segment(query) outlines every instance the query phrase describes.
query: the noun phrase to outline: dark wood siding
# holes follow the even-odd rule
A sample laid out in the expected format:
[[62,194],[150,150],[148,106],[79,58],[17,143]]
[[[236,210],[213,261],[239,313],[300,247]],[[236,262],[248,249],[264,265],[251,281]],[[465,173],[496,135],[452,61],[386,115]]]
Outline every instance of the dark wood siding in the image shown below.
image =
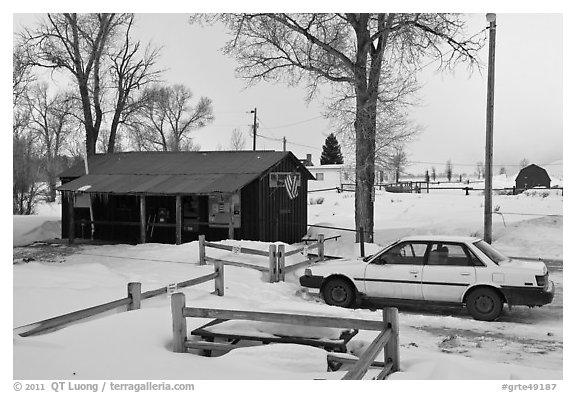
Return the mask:
[[239,238],[247,240],[260,240],[260,220],[261,222],[260,207],[259,180],[257,179],[243,188],[241,192],[241,227],[239,233]]
[[298,194],[296,198],[290,199],[286,190],[284,187],[279,187],[271,188],[269,178],[270,172],[292,172],[298,170],[297,164],[292,160],[287,158],[280,162],[261,177],[260,186],[260,195],[262,215],[261,235],[262,241],[282,241],[288,243],[293,243],[301,241],[307,230],[307,181],[301,173],[301,184],[298,190]]
[[[288,243],[300,242],[307,230],[307,180],[308,172],[292,154],[288,154],[276,164],[262,173],[259,177],[243,187],[241,191],[241,225],[234,233],[235,239],[269,242],[280,241]],[[132,194],[92,194],[94,220],[111,222],[96,225],[95,239],[136,243],[140,242],[140,213],[139,196]],[[147,242],[175,243],[175,227],[156,225],[152,228],[152,222],[158,222],[158,212],[162,207],[170,213],[166,224],[175,224],[175,195],[146,195],[146,222],[148,223]],[[285,187],[270,187],[270,172],[291,173],[298,171],[301,177],[297,196],[291,200]],[[216,241],[228,238],[228,229],[212,227],[202,223],[197,232],[183,233],[183,241],[196,240],[199,233],[204,233],[208,240]],[[75,233],[76,237],[90,238],[90,225],[82,227],[79,220],[90,219],[89,208],[75,208],[75,217],[77,221]],[[68,200],[63,197],[62,212],[62,238],[68,238]],[[208,196],[200,193],[200,221],[206,223],[209,215]],[[62,178],[63,184],[74,178]]]

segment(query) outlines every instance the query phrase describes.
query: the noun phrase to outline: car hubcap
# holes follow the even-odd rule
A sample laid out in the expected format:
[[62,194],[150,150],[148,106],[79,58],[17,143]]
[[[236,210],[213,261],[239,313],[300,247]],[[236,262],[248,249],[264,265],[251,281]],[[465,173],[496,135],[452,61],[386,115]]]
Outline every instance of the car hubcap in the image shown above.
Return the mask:
[[476,302],[476,306],[479,312],[483,313],[487,313],[491,312],[494,308],[494,304],[492,299],[491,298],[486,296],[483,296],[478,298]]
[[340,287],[337,287],[333,289],[332,293],[332,297],[334,300],[335,301],[340,303],[345,301],[347,297],[346,289],[345,291],[344,288]]

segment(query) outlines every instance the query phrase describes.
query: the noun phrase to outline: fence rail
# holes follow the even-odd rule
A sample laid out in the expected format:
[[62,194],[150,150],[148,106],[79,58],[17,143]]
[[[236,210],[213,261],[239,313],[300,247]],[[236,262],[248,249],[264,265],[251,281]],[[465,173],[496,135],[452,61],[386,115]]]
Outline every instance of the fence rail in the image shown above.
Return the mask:
[[[190,349],[221,350],[228,351],[238,347],[239,343],[235,341],[231,343],[219,343],[200,341],[193,341],[188,339],[186,318],[190,317],[199,318],[207,318],[219,320],[243,320],[287,324],[291,325],[380,331],[380,333],[359,359],[344,358],[335,354],[327,353],[327,359],[343,363],[353,363],[352,367],[341,379],[363,379],[369,367],[381,367],[382,369],[376,378],[383,379],[392,372],[398,371],[400,363],[398,310],[394,308],[384,308],[382,314],[382,321],[367,320],[347,318],[295,314],[199,308],[186,307],[185,295],[181,293],[172,294],[171,304],[172,312],[173,338],[172,343],[174,352],[185,353]],[[314,340],[305,338],[294,338],[295,342],[299,341],[305,341],[310,345],[314,345]],[[375,362],[376,357],[384,350],[384,362]],[[248,337],[253,340],[265,342],[267,337]],[[317,346],[322,346],[323,340],[318,340]]]
[[[269,252],[243,247],[233,246],[210,242],[206,241],[204,235],[199,235],[199,260],[200,265],[205,265],[207,261],[213,263],[218,262],[227,265],[254,269],[268,274],[268,281],[271,283],[285,280],[285,274],[307,265],[325,260],[324,249],[325,240],[324,235],[319,234],[315,243],[301,246],[289,251],[285,251],[285,245],[269,245]],[[268,266],[266,267],[259,265],[221,259],[210,257],[206,255],[206,248],[211,248],[223,250],[231,252],[235,254],[244,254],[268,257]],[[288,266],[285,266],[286,257],[298,254],[303,253],[306,259]],[[313,250],[318,248],[318,256],[314,258],[308,258],[307,254],[309,250]],[[339,236],[333,236],[329,239],[337,239]]]
[[[143,300],[168,293],[168,287],[164,287],[142,293],[141,290],[141,283],[137,282],[132,282],[127,285],[128,296],[117,300],[54,317],[15,328],[13,331],[22,337],[32,336],[65,327],[75,322],[122,307],[126,307],[125,311],[129,311],[139,309]],[[206,275],[174,284],[174,289],[187,287],[196,285],[213,280],[215,281],[215,292],[219,297],[224,295],[224,269],[222,263],[214,263],[215,272]]]

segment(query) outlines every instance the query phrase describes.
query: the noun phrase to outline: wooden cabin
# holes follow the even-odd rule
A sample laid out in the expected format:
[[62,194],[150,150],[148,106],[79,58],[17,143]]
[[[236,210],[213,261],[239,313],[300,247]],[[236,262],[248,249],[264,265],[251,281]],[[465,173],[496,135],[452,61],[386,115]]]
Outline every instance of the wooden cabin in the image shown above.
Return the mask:
[[307,182],[314,177],[291,152],[259,151],[200,151],[196,152],[132,152],[95,155],[60,174],[62,184],[58,189],[63,193],[62,214],[62,237],[72,241],[76,237],[115,242],[136,243],[154,242],[178,244],[195,240],[203,233],[207,240],[215,241],[229,238],[269,242],[278,241],[289,243],[299,242],[307,230]]

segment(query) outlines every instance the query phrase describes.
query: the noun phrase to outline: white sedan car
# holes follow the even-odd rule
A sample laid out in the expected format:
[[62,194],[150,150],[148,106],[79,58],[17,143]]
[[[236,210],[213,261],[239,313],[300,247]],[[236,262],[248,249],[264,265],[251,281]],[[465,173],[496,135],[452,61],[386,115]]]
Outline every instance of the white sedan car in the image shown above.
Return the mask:
[[327,304],[353,308],[363,299],[395,304],[418,303],[445,305],[464,304],[474,319],[490,321],[500,316],[504,303],[510,305],[541,306],[552,302],[554,294],[554,283],[548,279],[548,271],[545,263],[513,260],[503,255],[482,239],[470,237],[442,236],[410,236],[397,241],[376,254],[363,259],[334,261],[318,264],[307,269],[299,281],[303,287],[318,288]]

